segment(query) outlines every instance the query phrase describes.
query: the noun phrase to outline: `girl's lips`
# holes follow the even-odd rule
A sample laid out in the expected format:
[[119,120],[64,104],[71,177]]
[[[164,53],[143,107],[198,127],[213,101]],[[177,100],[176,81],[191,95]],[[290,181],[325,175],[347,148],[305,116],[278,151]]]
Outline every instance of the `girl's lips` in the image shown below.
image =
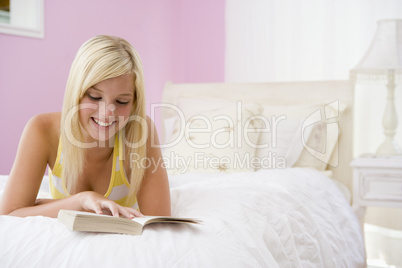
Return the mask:
[[94,118],[95,117],[91,117],[91,118],[95,123],[96,124],[102,127],[108,127],[115,123],[117,121],[105,122],[104,122]]

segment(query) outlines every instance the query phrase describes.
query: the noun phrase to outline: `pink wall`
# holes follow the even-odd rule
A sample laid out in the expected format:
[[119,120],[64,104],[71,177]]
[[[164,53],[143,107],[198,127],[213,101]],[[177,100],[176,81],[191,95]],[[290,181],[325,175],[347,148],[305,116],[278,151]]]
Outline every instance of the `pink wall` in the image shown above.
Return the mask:
[[166,81],[181,82],[223,82],[224,75],[224,0],[160,0],[142,1],[122,0],[113,6],[115,2],[103,0],[93,1],[72,1],[45,1],[45,39],[36,39],[0,34],[0,136],[0,174],[9,174],[16,152],[19,139],[25,124],[30,117],[38,113],[60,111],[66,82],[70,66],[77,50],[84,41],[97,34],[108,34],[120,36],[131,42],[141,55],[143,61],[147,91],[147,105],[160,101],[163,88]]

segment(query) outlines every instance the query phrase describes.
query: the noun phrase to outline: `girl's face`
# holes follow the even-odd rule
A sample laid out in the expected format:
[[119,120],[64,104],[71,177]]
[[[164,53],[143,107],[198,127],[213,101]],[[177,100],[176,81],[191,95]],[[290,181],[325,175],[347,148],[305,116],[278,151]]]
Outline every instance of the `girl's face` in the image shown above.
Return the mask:
[[118,77],[105,80],[93,86],[86,91],[80,103],[79,118],[82,127],[84,131],[84,136],[87,141],[106,141],[113,137],[121,129],[125,126],[129,118],[133,106],[134,94],[134,78],[132,74],[127,74]]

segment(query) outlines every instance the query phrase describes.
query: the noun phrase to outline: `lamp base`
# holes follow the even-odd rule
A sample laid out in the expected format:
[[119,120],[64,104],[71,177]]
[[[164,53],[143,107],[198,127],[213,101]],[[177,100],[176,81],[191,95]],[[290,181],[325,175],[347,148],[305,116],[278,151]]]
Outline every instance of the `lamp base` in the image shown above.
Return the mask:
[[379,147],[376,152],[377,155],[398,155],[402,154],[402,152],[401,148],[394,140],[386,139]]

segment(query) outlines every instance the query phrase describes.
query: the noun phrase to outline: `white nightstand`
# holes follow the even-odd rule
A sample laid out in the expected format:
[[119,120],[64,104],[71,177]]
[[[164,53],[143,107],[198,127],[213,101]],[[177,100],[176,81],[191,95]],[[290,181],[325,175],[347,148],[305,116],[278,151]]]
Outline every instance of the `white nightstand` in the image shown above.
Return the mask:
[[381,206],[402,208],[402,156],[385,156],[365,155],[354,160],[350,165],[354,168],[353,189],[353,204],[352,206],[361,223],[363,224],[367,205],[368,206]]

